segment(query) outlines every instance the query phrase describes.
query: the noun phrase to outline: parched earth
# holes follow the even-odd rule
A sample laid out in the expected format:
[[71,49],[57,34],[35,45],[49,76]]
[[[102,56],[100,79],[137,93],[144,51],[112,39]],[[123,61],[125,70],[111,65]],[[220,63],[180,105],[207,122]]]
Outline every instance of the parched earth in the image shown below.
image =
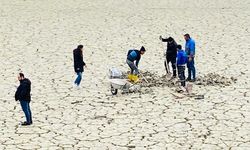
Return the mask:
[[[180,1],[170,0],[129,0],[100,0],[96,1],[78,0],[61,1],[57,0],[0,0],[0,75],[0,150],[29,149],[60,149],[133,150],[142,150],[146,149],[167,150],[205,149],[210,150],[222,149],[243,150],[250,150],[250,89],[249,52],[250,2],[245,0],[240,1],[236,0],[195,0],[191,1],[187,0]],[[178,97],[170,83],[163,78],[164,70],[162,53],[164,48],[159,40],[159,35],[172,35],[178,43],[183,44],[183,33],[189,33],[196,41],[197,46],[196,63],[198,78],[197,82],[193,86],[193,92],[199,95],[204,95],[203,99],[187,96]],[[111,96],[107,74],[108,67],[115,66],[122,70],[128,69],[125,63],[127,51],[131,48],[138,48],[142,45],[146,46],[147,51],[140,61],[139,69],[149,74],[144,75],[149,80],[151,85],[144,84],[144,92],[123,94],[119,90],[117,96]],[[16,77],[21,70],[32,82],[32,98],[31,107],[34,125],[25,127],[19,125],[20,121],[24,121],[24,116],[19,103],[14,100],[14,93],[18,84]],[[72,64],[72,50],[80,43],[84,45],[84,58],[88,66],[85,70],[81,89],[72,89],[72,83],[75,77]]]

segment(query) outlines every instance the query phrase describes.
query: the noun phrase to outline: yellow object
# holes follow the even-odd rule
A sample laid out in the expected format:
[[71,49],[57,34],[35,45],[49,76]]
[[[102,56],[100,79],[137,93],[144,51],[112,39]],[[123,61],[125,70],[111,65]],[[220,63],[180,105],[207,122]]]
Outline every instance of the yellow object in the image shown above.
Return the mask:
[[135,83],[139,81],[139,80],[138,76],[133,74],[129,74],[128,77],[129,80]]

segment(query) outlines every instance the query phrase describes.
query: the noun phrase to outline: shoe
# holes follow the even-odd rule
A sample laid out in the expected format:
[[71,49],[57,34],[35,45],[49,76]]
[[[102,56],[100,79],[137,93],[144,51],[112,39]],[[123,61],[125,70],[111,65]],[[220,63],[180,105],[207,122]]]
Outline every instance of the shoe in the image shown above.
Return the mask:
[[197,80],[195,79],[191,79],[190,82],[195,82]]
[[191,81],[191,78],[187,77],[189,78],[186,78],[186,81]]
[[26,122],[21,123],[22,126],[27,126],[32,124],[30,123],[29,123],[25,121]]

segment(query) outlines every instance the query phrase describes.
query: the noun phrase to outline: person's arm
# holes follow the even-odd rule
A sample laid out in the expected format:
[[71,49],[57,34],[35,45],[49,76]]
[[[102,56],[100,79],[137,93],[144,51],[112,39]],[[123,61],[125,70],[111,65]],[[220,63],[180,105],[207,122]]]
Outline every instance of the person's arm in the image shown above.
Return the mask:
[[83,60],[83,66],[87,68],[87,66],[85,62]]
[[138,60],[136,60],[136,66],[138,69],[138,66],[140,59]]
[[168,42],[168,39],[167,41],[168,38],[164,39],[164,37],[163,39],[161,35],[159,38],[162,42]]
[[177,61],[177,65],[180,64],[180,60],[181,56],[180,53],[177,53],[177,59],[176,57]]
[[195,44],[192,40],[192,42],[190,42],[189,47],[190,55],[189,53],[190,56],[188,57],[193,57],[195,54]]
[[18,87],[16,92],[15,93],[15,100],[18,101],[20,96],[19,97],[20,91],[20,87]]
[[164,39],[165,38],[160,39],[163,41],[161,42],[168,42],[168,38]]

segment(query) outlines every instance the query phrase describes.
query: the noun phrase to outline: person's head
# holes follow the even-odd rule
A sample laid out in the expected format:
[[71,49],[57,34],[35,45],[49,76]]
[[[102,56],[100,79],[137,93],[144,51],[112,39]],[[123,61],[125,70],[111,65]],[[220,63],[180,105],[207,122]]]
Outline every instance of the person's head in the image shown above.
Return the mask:
[[177,50],[181,50],[182,48],[182,46],[181,45],[177,45]]
[[78,45],[77,49],[78,49],[82,50],[83,46],[84,45]]
[[145,49],[143,45],[140,49],[140,54],[143,55],[144,54],[146,50]]
[[171,37],[170,37],[165,40],[169,43],[171,43],[175,40]]
[[190,39],[190,35],[189,34],[185,34],[184,37],[184,38],[186,41]]
[[18,80],[20,81],[24,79],[25,78],[23,73],[19,73],[18,76]]

